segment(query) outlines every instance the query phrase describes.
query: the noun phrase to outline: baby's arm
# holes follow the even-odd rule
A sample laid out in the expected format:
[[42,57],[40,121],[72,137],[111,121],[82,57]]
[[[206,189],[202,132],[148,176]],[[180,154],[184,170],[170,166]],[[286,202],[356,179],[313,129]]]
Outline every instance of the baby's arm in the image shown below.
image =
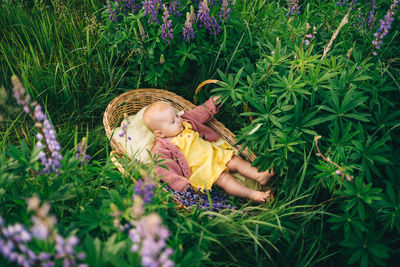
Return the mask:
[[171,159],[171,152],[166,149],[157,149],[155,154],[153,149],[152,154],[160,155],[159,159],[165,159],[165,161],[161,162],[162,167],[158,165],[155,167],[155,171],[158,176],[160,176],[163,182],[167,182],[170,187],[174,190],[182,191],[186,190],[189,186],[189,180],[185,177],[179,174],[178,171],[182,169],[177,162]]
[[215,114],[217,114],[219,110],[219,106],[215,103],[218,102],[219,96],[218,96],[208,99],[207,101],[191,110],[186,112],[183,116],[183,117],[186,115],[196,119],[197,120],[202,123],[205,123],[209,121],[213,118]]

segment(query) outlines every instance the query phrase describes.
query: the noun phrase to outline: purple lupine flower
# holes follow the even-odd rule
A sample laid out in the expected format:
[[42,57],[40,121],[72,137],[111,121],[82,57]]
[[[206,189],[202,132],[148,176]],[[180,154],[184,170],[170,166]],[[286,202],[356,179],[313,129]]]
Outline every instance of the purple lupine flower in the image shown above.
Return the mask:
[[77,153],[75,153],[75,156],[76,158],[80,158],[83,164],[87,162],[91,157],[90,155],[86,154],[87,148],[87,142],[85,136],[80,143],[76,146]]
[[183,15],[179,12],[179,10],[181,7],[180,1],[173,0],[175,1],[170,1],[170,4],[168,8],[169,13],[172,14],[179,16]]
[[[44,166],[43,173],[49,173],[53,172],[58,173],[58,168],[61,167],[60,161],[61,161],[63,157],[60,153],[61,148],[56,138],[56,133],[52,125],[45,114],[43,113],[42,108],[35,100],[31,104],[29,95],[25,95],[26,92],[24,87],[16,76],[12,77],[13,90],[13,94],[18,104],[23,105],[23,110],[31,116],[35,122],[35,126],[36,126],[40,133],[36,135],[38,140],[37,147],[39,149],[46,148],[46,153],[42,150],[39,154],[40,163]],[[44,146],[42,143],[43,140]]]
[[122,131],[119,135],[121,138],[125,136],[125,142],[128,142],[126,141],[131,140],[131,137],[127,136],[127,131],[128,127],[130,124],[130,122],[128,118],[127,113],[125,113],[123,114],[124,118],[121,124],[121,127]]
[[[380,20],[380,24],[378,29],[376,33],[374,33],[375,38],[376,39],[372,41],[372,45],[373,43],[375,49],[380,49],[380,45],[384,42],[382,40],[384,36],[388,33],[394,20],[394,14],[397,9],[398,5],[400,4],[400,0],[394,0],[386,14],[384,18]],[[374,50],[373,55],[377,55],[377,54],[376,50],[375,52]]]
[[[195,207],[199,207],[199,208],[212,211],[219,212],[224,209],[236,209],[237,207],[229,204],[228,201],[230,196],[224,192],[219,192],[207,190],[203,191],[199,188],[196,192],[193,188],[188,188],[187,191],[176,191],[172,190],[169,186],[165,186],[168,190],[173,192],[174,197],[187,208],[191,209]],[[212,203],[209,202],[208,195],[209,195],[211,199]]]
[[169,258],[173,253],[173,249],[166,247],[166,239],[170,236],[169,231],[166,227],[162,225],[162,219],[158,214],[152,213],[145,216],[135,223],[135,228],[132,228],[129,232],[129,236],[133,242],[133,246],[131,248],[132,252],[137,252],[140,248],[141,262],[142,266],[152,266],[156,267],[161,266],[174,266],[174,263]]
[[190,9],[189,19],[192,24],[196,22],[196,17],[193,6],[191,6]]
[[122,14],[126,15],[127,13],[131,11],[132,7],[132,5],[134,1],[128,0],[115,0],[117,7],[119,13]]
[[361,9],[362,8],[358,8],[357,12],[356,10],[356,16],[355,14],[356,20],[356,21],[355,25],[360,29],[364,28],[363,27],[364,22],[363,17],[363,13]]
[[[317,32],[316,31],[316,27],[314,25],[313,29],[313,32],[309,34],[305,35],[305,39],[304,43],[307,47],[315,38],[315,36]],[[309,27],[308,23],[307,26],[308,27]]]
[[77,260],[82,260],[86,257],[85,253],[76,253],[75,250],[75,246],[79,243],[79,239],[75,236],[71,236],[66,239],[59,235],[56,235],[55,240],[55,245],[56,251],[55,258],[59,259],[63,259],[63,265],[64,267],[71,266],[75,266]]
[[139,179],[136,184],[134,190],[134,194],[132,197],[133,200],[136,197],[134,196],[139,196],[143,199],[144,203],[151,203],[152,199],[153,195],[154,197],[154,192],[155,184],[151,182],[150,178],[149,177],[144,179],[146,179],[146,181]]
[[195,35],[194,36],[194,31],[192,25],[192,23],[189,12],[187,12],[186,17],[186,22],[185,20],[184,26],[182,30],[182,34],[185,41],[187,42],[191,39],[194,39]]
[[[351,7],[350,6],[352,2],[350,2],[347,0],[341,0],[335,3],[338,4],[336,5],[342,6],[346,5],[347,7]],[[358,3],[358,0],[355,0],[353,4],[353,6],[352,10],[354,10],[354,6]]]
[[216,0],[209,0],[207,1],[210,7],[214,6],[215,4],[216,6]]
[[[229,1],[227,0],[223,0],[219,16],[220,20],[220,21],[225,22],[230,16],[231,8],[227,7],[229,6]],[[232,4],[233,6],[233,1]]]
[[205,0],[199,3],[199,10],[197,14],[197,19],[203,24],[200,26],[203,26],[208,30],[210,34],[214,34],[215,35],[221,32],[221,29],[217,22],[215,18],[209,16],[209,11],[208,4],[207,0]]
[[292,16],[290,15],[295,15],[300,14],[300,12],[298,4],[298,0],[289,0],[287,1],[288,3],[288,7],[289,9],[286,15],[288,17]]
[[110,0],[107,0],[107,12],[109,15],[109,20],[114,21],[116,21],[118,18],[118,12],[112,7],[111,6]]
[[349,0],[341,0],[335,3],[340,6],[344,6],[347,2]]
[[167,8],[164,4],[163,6],[164,11],[163,13],[162,20],[163,18],[163,23],[161,26],[161,36],[165,41],[166,39],[168,46],[170,43],[170,39],[173,39],[173,33],[172,24],[172,20],[168,20],[169,16],[170,16]]
[[43,203],[40,207],[40,199],[35,195],[26,201],[28,205],[28,210],[32,210],[37,214],[31,217],[31,221],[32,219],[33,225],[31,231],[34,237],[40,240],[44,240],[48,238],[53,229],[53,226],[56,222],[56,218],[53,216],[47,216],[51,206],[47,203]]
[[[55,266],[54,258],[62,259],[64,267],[69,266],[76,266],[76,260],[81,261],[86,257],[85,253],[78,253],[77,255],[73,248],[79,243],[78,237],[72,236],[65,240],[62,236],[54,234],[52,226],[55,222],[55,217],[47,215],[51,205],[45,203],[40,207],[40,200],[36,195],[27,200],[28,210],[33,210],[37,214],[31,218],[34,223],[31,234],[24,226],[18,223],[11,225],[5,226],[5,222],[0,215],[0,252],[5,258],[22,266],[42,266],[51,267]],[[36,224],[42,224],[41,228],[47,228],[45,236],[54,239],[56,246],[56,253],[54,257],[47,252],[41,252],[37,256],[28,246],[33,237],[40,239],[45,235],[36,236],[34,229]],[[87,266],[84,263],[77,266]],[[51,235],[48,234],[52,231]]]
[[375,21],[376,4],[376,0],[372,0],[371,3],[371,8],[366,19],[366,23],[367,27],[371,30]]
[[149,23],[152,21],[156,24],[158,24],[158,20],[157,16],[158,14],[158,10],[161,8],[162,4],[161,0],[146,0],[142,2],[143,8],[145,12],[144,11],[144,16],[149,15],[150,17],[148,21]]
[[32,236],[28,230],[22,225],[18,223],[11,225],[5,226],[5,221],[0,217],[1,224],[0,227],[0,254],[1,254],[10,261],[22,266],[33,266],[37,258],[36,254],[25,245],[27,243],[32,240]]
[[123,0],[121,4],[123,4],[126,13],[131,12],[138,13],[141,7],[140,6],[135,0]]

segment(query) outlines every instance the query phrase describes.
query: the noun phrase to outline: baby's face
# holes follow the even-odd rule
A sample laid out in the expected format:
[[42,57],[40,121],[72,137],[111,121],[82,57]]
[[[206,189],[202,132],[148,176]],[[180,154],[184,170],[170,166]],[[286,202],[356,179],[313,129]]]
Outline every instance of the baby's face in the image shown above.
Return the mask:
[[162,134],[166,136],[163,137],[174,137],[180,133],[183,130],[182,119],[177,113],[175,109],[171,106],[168,106],[160,112],[159,117],[159,123],[158,127]]

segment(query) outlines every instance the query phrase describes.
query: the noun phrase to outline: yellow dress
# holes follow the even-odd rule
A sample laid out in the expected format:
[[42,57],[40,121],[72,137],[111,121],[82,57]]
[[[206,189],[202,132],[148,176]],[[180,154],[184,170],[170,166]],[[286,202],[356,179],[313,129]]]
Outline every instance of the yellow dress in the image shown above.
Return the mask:
[[233,155],[233,148],[225,142],[221,146],[217,146],[199,137],[199,133],[193,130],[192,129],[192,125],[186,122],[182,122],[184,128],[182,132],[171,140],[172,143],[177,146],[179,150],[183,153],[188,164],[192,174],[189,178],[189,182],[194,189],[211,189],[211,187],[219,177],[223,171],[228,170],[226,165],[231,159]]
[[183,122],[184,129],[178,136],[174,137],[171,141],[183,154],[188,163],[188,165],[192,174],[189,178],[189,182],[194,189],[211,189],[212,186],[216,181],[224,170],[228,170],[226,165],[231,159],[233,155],[233,148],[225,142],[221,146],[217,146],[199,137],[199,133],[193,130],[191,125],[187,122]]

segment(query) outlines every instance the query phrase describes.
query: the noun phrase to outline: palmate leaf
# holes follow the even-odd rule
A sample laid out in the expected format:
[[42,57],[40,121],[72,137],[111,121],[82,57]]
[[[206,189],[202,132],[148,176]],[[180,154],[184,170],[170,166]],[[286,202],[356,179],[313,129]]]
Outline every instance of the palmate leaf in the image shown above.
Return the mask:
[[241,75],[243,71],[243,66],[238,72],[235,77],[230,73],[227,77],[221,70],[217,69],[218,74],[220,75],[221,79],[224,83],[217,83],[222,87],[212,89],[211,92],[214,94],[221,95],[222,100],[221,105],[227,101],[228,101],[234,106],[238,106],[244,104],[244,97],[246,94],[247,88],[244,86],[238,87],[237,84],[239,83]]
[[367,122],[371,121],[367,118],[371,114],[357,112],[356,108],[364,103],[369,97],[364,97],[360,94],[356,93],[351,89],[344,96],[342,101],[339,100],[339,96],[333,91],[328,92],[324,91],[320,92],[323,98],[326,103],[319,105],[318,109],[327,111],[336,115],[335,121],[337,120],[342,121],[346,119],[346,118],[350,119],[354,119],[360,121]]
[[398,212],[400,209],[400,194],[396,194],[395,190],[392,185],[389,181],[384,181],[386,184],[386,191],[379,196],[383,199],[377,202],[376,208],[380,209],[379,215],[379,219],[386,229],[390,229],[392,232],[395,228],[398,232],[400,229],[400,213]]
[[330,143],[335,144],[338,146],[347,146],[351,144],[351,141],[355,135],[359,132],[355,131],[351,132],[352,128],[352,123],[350,122],[346,123],[344,127],[343,123],[341,128],[339,125],[336,121],[330,129],[330,133],[329,138]]
[[186,59],[194,60],[194,61],[198,60],[197,56],[195,55],[199,53],[199,51],[195,50],[195,46],[193,43],[191,44],[187,47],[185,42],[183,42],[181,46],[177,49],[176,54],[176,55],[181,57],[181,59],[179,61],[179,66],[183,66],[183,65],[186,61]]
[[[389,252],[391,252],[391,248],[387,246],[382,238],[383,234],[383,231],[376,232],[373,223],[366,231],[358,233],[360,234],[351,233],[348,238],[340,242],[340,245],[349,248],[353,249],[352,254],[347,263],[351,264],[357,262],[361,262],[361,266],[368,266],[368,264],[373,262],[382,265],[383,261],[382,260],[389,258]],[[368,262],[369,258],[372,262]]]
[[316,64],[318,65],[312,65],[308,66],[306,75],[303,71],[299,72],[306,84],[312,87],[314,91],[319,90],[317,89],[321,86],[332,77],[336,75],[337,73],[324,69],[323,68],[321,72],[321,64]]
[[330,121],[337,117],[334,115],[327,115],[325,116],[319,117],[315,119],[309,121],[303,124],[302,126],[307,128],[315,126],[323,123],[329,121]]
[[292,70],[290,70],[287,77],[285,76],[281,76],[277,74],[272,78],[272,82],[269,86],[276,87],[270,91],[274,94],[275,94],[279,95],[278,100],[284,99],[284,103],[288,103],[292,97],[295,104],[296,102],[296,94],[297,92],[300,96],[305,95],[309,95],[312,93],[308,91],[304,89],[303,89],[306,84],[306,83],[300,81],[302,77],[300,75],[296,78],[293,77],[293,73]]
[[359,136],[363,139],[357,140],[352,140],[352,143],[355,149],[352,152],[349,157],[352,160],[356,163],[361,165],[363,173],[364,172],[369,182],[371,180],[373,172],[380,177],[382,176],[379,170],[376,166],[377,163],[388,164],[393,164],[387,157],[388,148],[386,144],[390,139],[390,135],[388,134],[379,139],[377,136],[371,136],[365,137],[364,131],[360,123],[359,125]]
[[353,264],[359,261],[360,258],[365,254],[367,253],[362,249],[358,249],[354,252],[353,252],[347,263],[349,264]]

